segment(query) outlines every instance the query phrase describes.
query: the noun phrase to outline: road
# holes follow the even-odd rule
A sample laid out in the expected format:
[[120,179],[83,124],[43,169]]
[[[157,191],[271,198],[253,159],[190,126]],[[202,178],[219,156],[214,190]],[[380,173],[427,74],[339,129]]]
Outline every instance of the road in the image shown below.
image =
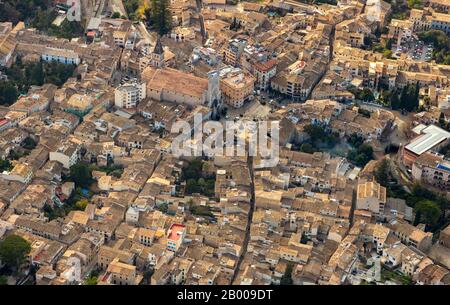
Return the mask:
[[141,20],[137,26],[137,28],[142,38],[146,40],[150,45],[154,45],[156,43],[155,39],[148,31],[145,25]]
[[387,154],[387,158],[393,160],[392,164],[391,162],[392,168],[391,174],[392,173],[394,177],[400,185],[403,185],[403,188],[406,192],[411,193],[411,191],[410,187],[412,184],[412,179],[408,173],[407,172],[406,168],[402,164],[400,152],[399,152],[392,158],[388,155]]
[[306,99],[307,100],[309,100],[311,98],[311,94],[313,93],[315,88],[320,82],[326,74],[330,69],[330,65],[333,59],[333,50],[335,35],[335,25],[332,25],[332,29],[330,34],[329,43],[329,58],[326,66],[323,73],[322,74],[319,79],[312,87]]
[[100,0],[100,2],[98,8],[96,12],[95,17],[101,17],[105,9],[106,3],[109,0]]
[[116,12],[120,13],[121,16],[125,16],[128,17],[127,13],[122,0],[110,0],[109,6],[110,4],[111,10],[112,12]]
[[241,254],[236,265],[235,271],[232,277],[231,282],[232,284],[236,284],[235,282],[238,274],[239,274],[242,262],[247,254],[247,250],[250,239],[250,232],[253,215],[255,207],[255,195],[254,180],[253,157],[248,155],[247,161],[250,177],[250,190],[251,194],[250,207],[248,215],[248,220],[246,229],[246,233],[245,235]]

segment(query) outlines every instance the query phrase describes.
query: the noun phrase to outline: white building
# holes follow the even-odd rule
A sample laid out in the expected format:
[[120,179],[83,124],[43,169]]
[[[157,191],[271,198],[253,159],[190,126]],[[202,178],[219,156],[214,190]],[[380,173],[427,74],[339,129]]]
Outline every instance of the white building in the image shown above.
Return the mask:
[[60,49],[47,47],[44,51],[42,55],[42,59],[45,61],[51,62],[52,61],[56,61],[65,64],[72,64],[76,65],[80,64],[80,60],[79,55],[75,52],[71,50]]
[[450,34],[450,16],[449,14],[445,14],[439,13],[434,12],[432,16],[430,28],[436,30],[440,30],[444,32],[448,35]]
[[18,163],[20,164],[15,165],[13,169],[9,172],[4,172],[0,174],[0,177],[6,180],[13,181],[17,181],[22,183],[27,184],[32,180],[33,175],[33,171],[32,167],[27,164],[23,163]]
[[126,214],[126,223],[130,224],[137,223],[139,219],[139,209],[135,206],[130,206],[127,211]]
[[186,228],[184,225],[178,224],[172,224],[168,232],[167,241],[167,249],[174,252],[178,251],[179,248],[183,242],[184,238],[186,234]]
[[378,183],[374,181],[368,182],[359,183],[357,187],[356,209],[363,210],[367,210],[373,213],[377,216],[381,216],[384,211],[384,207],[386,203],[386,188],[382,186]]
[[269,88],[271,79],[276,75],[277,69],[277,64],[276,60],[272,59],[267,61],[261,62],[255,62],[253,65],[253,73],[256,79],[256,80],[255,84],[257,89],[263,90],[267,90]]
[[49,156],[49,160],[52,161],[56,161],[62,164],[64,168],[68,169],[75,164],[76,164],[79,159],[80,155],[80,150],[81,146],[71,141],[66,141],[59,146],[56,151],[54,151],[50,152]]
[[115,107],[130,109],[128,108],[135,108],[140,101],[146,98],[146,83],[129,83],[119,86],[115,91]]

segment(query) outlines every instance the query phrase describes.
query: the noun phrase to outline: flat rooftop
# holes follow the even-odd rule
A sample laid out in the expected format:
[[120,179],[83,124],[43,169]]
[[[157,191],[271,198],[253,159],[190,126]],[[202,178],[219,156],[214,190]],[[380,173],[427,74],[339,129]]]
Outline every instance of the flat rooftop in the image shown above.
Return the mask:
[[173,224],[170,229],[169,232],[168,239],[175,241],[179,239],[181,237],[182,233],[185,228],[185,226],[180,224]]
[[450,138],[450,133],[434,125],[431,125],[421,130],[422,134],[410,142],[405,148],[410,151],[417,155],[420,155],[446,140]]

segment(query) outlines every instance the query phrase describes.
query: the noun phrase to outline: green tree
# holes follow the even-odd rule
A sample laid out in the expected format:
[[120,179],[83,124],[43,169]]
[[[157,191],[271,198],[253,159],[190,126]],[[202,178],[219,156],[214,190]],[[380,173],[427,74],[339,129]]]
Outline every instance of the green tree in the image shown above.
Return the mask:
[[27,149],[31,150],[35,148],[37,144],[35,140],[30,137],[27,137],[23,142],[23,146],[26,150]]
[[392,109],[395,110],[400,109],[401,105],[399,96],[397,92],[393,92],[393,93],[390,98],[390,104]]
[[406,110],[410,112],[418,108],[419,102],[419,92],[420,86],[417,84],[411,85],[413,84],[409,84],[403,88],[400,95],[400,108]]
[[70,177],[71,181],[75,182],[76,186],[79,187],[85,187],[89,186],[92,182],[92,174],[88,164],[87,164],[83,162],[80,162],[70,167]]
[[62,25],[59,26],[51,25],[48,32],[49,35],[55,36],[59,38],[72,39],[76,37],[79,37],[83,35],[84,31],[83,27],[80,22],[74,21],[70,21],[66,19],[60,24]]
[[139,0],[128,0],[123,2],[124,4],[125,9],[130,19],[135,19],[136,17],[136,11],[138,10],[139,6]]
[[288,263],[286,267],[285,272],[282,277],[280,283],[282,285],[292,285],[293,283],[292,277],[293,265],[292,263]]
[[357,98],[364,101],[373,101],[375,99],[373,94],[371,90],[368,88],[364,88],[363,90],[359,91],[358,90]]
[[154,272],[153,268],[152,270],[146,270],[143,275],[144,276],[144,280],[145,278],[149,284],[151,279],[151,278],[154,273]]
[[0,105],[10,105],[14,103],[17,99],[18,95],[18,91],[16,87],[14,86],[12,82],[6,81],[0,81]]
[[82,199],[76,202],[76,207],[80,210],[85,210],[85,209],[89,203],[89,201],[85,198],[83,199]]
[[357,150],[359,154],[363,154],[369,158],[370,159],[374,158],[373,157],[373,149],[370,145],[363,143],[365,144],[360,145]]
[[7,282],[7,277],[5,276],[0,276],[0,286],[5,285],[9,284]]
[[310,138],[313,143],[320,140],[324,138],[326,134],[325,131],[324,127],[314,124],[311,124],[304,126],[304,131],[308,134]]
[[364,143],[364,139],[356,133],[352,133],[354,134],[351,134],[347,141],[350,144],[354,147],[357,148],[363,144]]
[[155,29],[160,35],[164,35],[168,33],[171,29],[172,25],[172,17],[171,12],[169,6],[170,5],[168,0],[151,0],[151,11],[150,15],[151,23]]
[[416,213],[416,217],[419,216],[419,218],[418,222],[420,223],[424,223],[429,226],[432,227],[436,226],[442,213],[440,208],[437,203],[434,202],[430,200],[423,200],[419,202],[418,202],[415,207],[414,209]]
[[313,153],[314,151],[314,149],[312,145],[308,143],[305,143],[300,146],[300,151],[307,153]]
[[6,159],[0,159],[0,172],[6,171],[10,171],[12,169],[12,165],[10,161]]
[[52,0],[2,0],[0,3],[0,22],[4,22],[7,21],[15,23],[19,21],[26,21],[34,18],[39,11],[45,10],[53,4]]
[[409,8],[414,9],[412,8],[417,9],[422,9],[423,7],[423,5],[422,0],[407,0],[408,6]]
[[98,278],[94,276],[90,277],[85,280],[85,285],[97,285],[98,281]]
[[48,10],[43,10],[39,9],[35,17],[31,22],[31,26],[41,31],[47,31],[50,27],[53,21],[56,17],[56,11],[52,9]]
[[44,83],[45,77],[44,73],[43,64],[42,62],[36,62],[30,70],[30,76],[31,82],[33,85],[42,86]]
[[8,235],[0,244],[0,260],[8,267],[16,271],[25,261],[27,256],[31,250],[31,246],[26,240],[21,237],[17,235]]
[[202,216],[206,216],[213,217],[213,215],[209,207],[207,206],[195,205],[191,205],[190,208],[190,212],[194,215]]
[[351,161],[357,166],[360,167],[364,167],[369,161],[373,159],[373,148],[369,145],[364,143],[355,149],[350,150],[347,155],[347,158]]
[[186,192],[187,194],[200,193],[201,189],[201,188],[198,183],[196,179],[188,179],[186,183]]
[[380,164],[377,168],[375,172],[375,177],[377,182],[381,184],[382,186],[386,186],[389,178],[389,162],[387,159],[383,159]]
[[415,216],[414,220],[413,225],[416,226],[419,224],[420,224],[421,220],[421,210],[417,210]]
[[187,179],[196,179],[196,180],[200,178],[202,174],[203,165],[203,161],[200,159],[196,159],[192,161],[186,166],[183,169],[182,173],[183,179],[189,180]]
[[393,52],[391,50],[387,49],[385,50],[384,50],[382,54],[383,54],[384,57],[389,59],[393,57],[392,56]]
[[434,48],[433,53],[433,59],[439,64],[446,64],[446,65],[450,64],[450,39],[443,31],[437,30],[431,30],[429,31],[418,33],[418,37],[422,40],[427,43],[432,43]]
[[305,232],[302,232],[300,243],[305,244],[307,244],[308,240],[308,238]]

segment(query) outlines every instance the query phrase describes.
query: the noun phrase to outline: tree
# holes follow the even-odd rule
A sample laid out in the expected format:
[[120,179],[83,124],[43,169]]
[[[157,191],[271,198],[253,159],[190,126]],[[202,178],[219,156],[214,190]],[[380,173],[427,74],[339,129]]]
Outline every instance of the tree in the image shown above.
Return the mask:
[[171,29],[172,25],[172,17],[171,12],[169,6],[169,0],[151,0],[151,11],[150,15],[151,23],[159,34],[160,35],[164,35],[168,33]]
[[381,162],[380,166],[376,169],[375,174],[376,181],[382,185],[382,186],[386,186],[389,178],[389,162],[387,159],[383,159]]
[[198,193],[202,190],[201,189],[196,179],[188,179],[186,183],[186,193],[189,194]]
[[119,12],[114,12],[111,17],[111,18],[116,19],[120,18],[121,16]]
[[89,186],[92,181],[92,174],[88,164],[84,163],[85,162],[80,162],[70,167],[70,179],[75,183],[77,187],[85,187]]
[[423,5],[422,0],[407,0],[408,6],[409,8],[414,9],[412,8],[417,9],[422,9],[423,7]]
[[312,145],[308,143],[305,143],[300,146],[300,151],[302,152],[309,153],[313,153],[314,151],[314,149]]
[[400,108],[406,110],[410,112],[418,108],[419,102],[419,91],[420,87],[418,84],[412,85],[413,84],[409,84],[403,88],[400,95]]
[[150,270],[146,270],[143,275],[145,280],[149,283],[150,283],[152,275],[154,274],[154,270],[152,269]]
[[371,37],[367,36],[364,36],[364,40],[363,38],[364,44],[366,46],[371,47],[373,42],[372,41]]
[[324,129],[322,126],[314,124],[311,124],[304,126],[304,131],[308,134],[311,139],[312,142],[318,141],[324,138],[326,134]]
[[363,144],[364,143],[364,139],[356,133],[352,133],[348,139],[347,142],[353,146],[353,147],[357,148]]
[[83,199],[82,199],[76,202],[76,207],[80,210],[85,210],[85,209],[89,203],[89,201],[85,198]]
[[75,70],[75,66],[74,65],[64,64],[56,62],[52,62],[48,63],[45,63],[44,67],[45,75],[45,82],[47,83],[51,83],[57,86],[61,86],[66,82],[68,78],[72,77],[73,74]]
[[363,143],[365,144],[360,145],[357,150],[359,154],[363,154],[369,158],[370,159],[374,158],[373,157],[373,149],[370,145]]
[[8,235],[0,244],[0,260],[8,267],[16,271],[25,261],[27,256],[31,250],[31,246],[26,240],[21,237],[17,235]]
[[415,221],[418,221],[418,223],[424,223],[429,226],[432,227],[436,226],[442,213],[440,208],[436,202],[429,200],[423,200],[419,202],[418,202],[415,207],[414,209],[416,213],[416,217],[420,217]]
[[415,226],[419,225],[421,221],[421,210],[417,210],[415,216],[413,224]]
[[55,19],[57,14],[55,10],[51,9],[52,10],[39,10],[31,23],[31,26],[41,31],[47,31],[52,24],[53,20]]
[[393,93],[390,98],[390,104],[392,109],[395,110],[400,109],[400,100],[399,96],[397,92],[393,92]]
[[293,283],[292,277],[293,265],[292,263],[288,263],[286,267],[285,272],[282,277],[280,283],[282,285],[292,285]]
[[90,277],[85,280],[85,285],[97,285],[98,281],[98,278],[94,276]]
[[6,81],[0,81],[0,105],[10,105],[14,103],[17,99],[18,95],[18,91],[16,87],[14,86],[12,82]]
[[5,285],[9,284],[7,282],[7,277],[5,276],[0,276],[0,287],[1,285]]
[[427,43],[432,43],[434,48],[433,54],[433,58],[438,64],[442,64],[449,65],[450,63],[450,39],[443,31],[437,30],[429,30],[431,31],[422,32],[418,34],[420,39]]
[[227,112],[228,112],[228,108],[227,107],[223,107],[221,111],[221,114],[224,116],[226,116]]
[[360,167],[364,167],[369,161],[373,159],[373,149],[370,145],[366,144],[361,144],[360,146],[355,149],[350,150],[347,155],[347,158],[351,161],[357,166]]
[[389,50],[391,50],[393,42],[393,40],[394,39],[390,38],[386,40],[385,48]]
[[12,22],[15,24],[19,21],[24,21],[32,19],[35,17],[38,11],[46,9],[52,5],[52,0],[2,0],[0,3],[0,22],[4,22],[7,21]]
[[27,137],[23,142],[23,146],[26,150],[27,149],[31,150],[35,148],[37,144],[35,140],[30,137]]
[[358,113],[363,115],[364,117],[369,118],[371,117],[371,112],[369,110],[362,108],[358,108]]
[[45,76],[42,62],[38,62],[31,68],[30,75],[31,80],[32,84],[39,86],[42,86],[44,83]]
[[6,159],[0,159],[0,172],[6,171],[10,171],[12,169],[12,165],[10,161]]
[[203,162],[201,159],[195,159],[188,164],[188,166],[183,168],[182,174],[183,178],[187,180],[190,179],[196,179],[196,180],[200,178],[202,174]]
[[71,39],[75,37],[79,37],[83,35],[84,31],[84,30],[80,22],[74,21],[70,21],[66,19],[60,24],[62,25],[59,26],[51,25],[48,34],[60,38]]
[[384,50],[382,54],[383,54],[384,57],[389,59],[393,57],[392,56],[393,52],[391,50],[387,49],[385,50]]
[[194,215],[200,216],[204,216],[213,217],[214,216],[211,211],[209,207],[207,206],[195,205],[191,205],[190,208],[190,212]]
[[357,95],[357,99],[365,101],[373,101],[375,98],[372,92],[369,88],[365,88],[362,90],[358,91]]
[[305,232],[302,232],[301,239],[300,238],[300,243],[305,244],[307,244],[308,240],[308,238]]
[[139,0],[128,0],[123,2],[125,9],[128,15],[132,19],[134,19],[136,16],[136,11],[138,10],[139,6]]
[[163,203],[158,206],[156,208],[160,211],[165,214],[168,212],[168,205],[167,203]]

